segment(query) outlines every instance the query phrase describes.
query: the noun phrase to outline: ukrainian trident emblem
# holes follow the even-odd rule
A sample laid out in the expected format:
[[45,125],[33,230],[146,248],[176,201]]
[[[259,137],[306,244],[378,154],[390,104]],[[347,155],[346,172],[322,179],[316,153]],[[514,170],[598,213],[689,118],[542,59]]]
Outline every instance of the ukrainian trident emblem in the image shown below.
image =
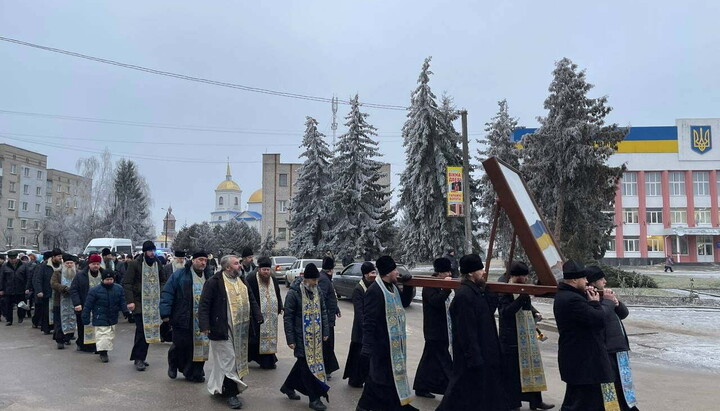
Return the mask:
[[700,154],[704,154],[712,149],[711,128],[710,126],[691,126],[691,146],[692,150],[697,152]]

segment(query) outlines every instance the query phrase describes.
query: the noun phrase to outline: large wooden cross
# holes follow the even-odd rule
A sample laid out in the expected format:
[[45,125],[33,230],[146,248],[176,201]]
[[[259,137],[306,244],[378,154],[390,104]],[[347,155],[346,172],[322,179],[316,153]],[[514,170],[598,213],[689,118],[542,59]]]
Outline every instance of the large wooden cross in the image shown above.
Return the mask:
[[[487,289],[494,292],[551,296],[557,291],[557,279],[561,274],[564,260],[554,239],[549,231],[527,186],[518,171],[495,157],[491,157],[482,163],[495,191],[497,199],[494,209],[485,267],[485,280],[490,267],[500,211],[504,210],[512,224],[514,232],[508,262],[513,259],[515,239],[519,239],[532,266],[537,274],[538,284],[516,284],[497,282],[487,282]],[[413,286],[441,288],[458,288],[460,284],[457,279],[449,280],[426,276],[415,276],[405,284]]]

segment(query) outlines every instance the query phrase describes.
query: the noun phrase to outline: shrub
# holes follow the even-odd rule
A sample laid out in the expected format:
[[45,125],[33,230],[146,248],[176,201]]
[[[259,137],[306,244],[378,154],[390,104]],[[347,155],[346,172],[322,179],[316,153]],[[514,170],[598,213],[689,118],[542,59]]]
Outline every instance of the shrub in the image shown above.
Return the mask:
[[607,287],[612,288],[659,288],[656,282],[652,277],[638,273],[634,271],[626,271],[613,266],[601,265],[601,267],[606,276],[607,282]]

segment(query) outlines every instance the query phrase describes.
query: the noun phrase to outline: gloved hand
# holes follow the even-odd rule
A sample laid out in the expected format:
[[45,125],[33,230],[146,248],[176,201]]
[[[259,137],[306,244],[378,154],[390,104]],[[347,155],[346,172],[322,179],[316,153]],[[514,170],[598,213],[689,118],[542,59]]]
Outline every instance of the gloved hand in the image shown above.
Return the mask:
[[407,273],[403,273],[405,274],[401,274],[398,278],[398,281],[402,283],[406,282],[412,279],[413,278],[412,274]]

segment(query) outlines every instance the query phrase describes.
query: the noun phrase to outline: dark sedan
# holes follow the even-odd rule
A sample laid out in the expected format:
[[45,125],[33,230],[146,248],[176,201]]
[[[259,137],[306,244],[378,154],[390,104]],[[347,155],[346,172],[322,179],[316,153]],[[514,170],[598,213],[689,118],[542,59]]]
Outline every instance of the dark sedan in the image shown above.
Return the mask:
[[[350,298],[356,285],[360,282],[362,276],[361,269],[362,263],[358,262],[357,263],[353,263],[347,266],[333,276],[333,284],[338,298],[346,297]],[[400,274],[405,274],[409,273],[408,269],[402,265],[398,265],[397,268]],[[413,298],[415,295],[415,290],[413,290]]]

